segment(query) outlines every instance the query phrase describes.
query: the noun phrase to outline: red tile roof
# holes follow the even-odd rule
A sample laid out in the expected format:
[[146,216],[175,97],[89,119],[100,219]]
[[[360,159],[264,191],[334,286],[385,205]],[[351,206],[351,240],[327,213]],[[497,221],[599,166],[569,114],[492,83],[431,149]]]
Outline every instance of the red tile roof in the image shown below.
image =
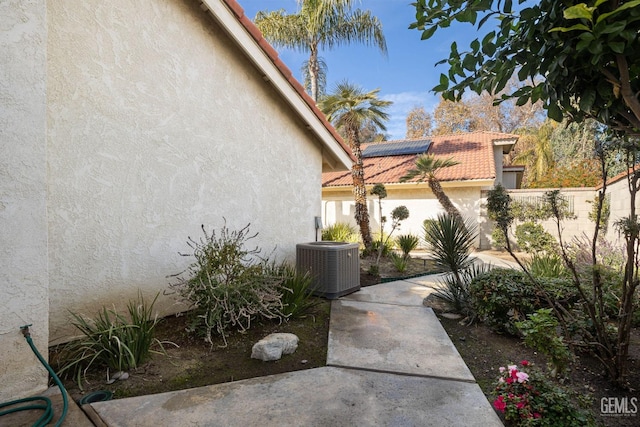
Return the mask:
[[[452,158],[460,164],[447,168],[441,169],[436,175],[441,182],[492,179],[496,178],[494,155],[494,142],[517,140],[517,135],[492,132],[473,132],[429,137],[432,142],[427,153],[443,159]],[[381,183],[386,184],[399,183],[401,177],[414,167],[418,154],[365,158],[363,160],[365,171],[365,180],[367,184]],[[344,172],[329,172],[323,173],[323,187],[342,186],[353,185],[350,171]],[[387,143],[402,141],[387,141]]]
[[242,6],[235,0],[222,0],[229,8],[233,13],[239,22],[244,26],[247,31],[258,44],[280,72],[302,98],[306,102],[313,112],[347,153],[352,157],[352,152],[335,129],[326,118],[326,117],[317,106],[315,102],[306,92],[304,88],[293,75],[291,71],[279,57],[277,52],[263,36],[261,32],[251,19],[245,15]]
[[[627,176],[640,171],[640,163],[636,163],[625,171],[621,172],[615,176],[608,179],[607,181],[607,185],[611,185],[623,179],[627,179]],[[599,183],[595,188],[597,190],[601,190],[603,187],[603,183]],[[324,178],[324,173],[323,176]]]

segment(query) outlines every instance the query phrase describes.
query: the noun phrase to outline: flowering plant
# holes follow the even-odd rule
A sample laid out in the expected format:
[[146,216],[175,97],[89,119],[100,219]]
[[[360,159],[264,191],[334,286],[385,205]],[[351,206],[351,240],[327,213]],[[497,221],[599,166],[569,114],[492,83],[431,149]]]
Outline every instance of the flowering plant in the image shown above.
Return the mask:
[[499,413],[503,414],[505,421],[514,426],[551,426],[555,427],[566,426],[586,426],[595,425],[591,414],[576,407],[570,395],[561,388],[550,381],[539,371],[534,371],[529,361],[523,360],[518,368],[517,364],[499,368],[500,374],[495,387],[493,406]]
[[[496,409],[504,414],[506,420],[535,419],[541,418],[542,414],[531,404],[535,403],[535,397],[540,394],[529,382],[529,375],[525,372],[521,370],[515,365],[508,365],[507,368],[503,367],[499,367],[500,375],[496,389],[497,398],[494,400],[493,404]],[[530,364],[524,359],[521,363],[522,367],[526,367]]]

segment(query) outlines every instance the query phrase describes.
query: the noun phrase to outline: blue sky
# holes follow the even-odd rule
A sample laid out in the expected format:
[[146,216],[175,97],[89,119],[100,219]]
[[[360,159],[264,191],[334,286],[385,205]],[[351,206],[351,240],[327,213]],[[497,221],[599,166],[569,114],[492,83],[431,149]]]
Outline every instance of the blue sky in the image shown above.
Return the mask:
[[[358,8],[371,10],[373,14],[381,20],[387,43],[388,55],[384,57],[377,48],[354,44],[327,51],[322,51],[320,55],[328,66],[327,87],[330,92],[335,84],[346,79],[366,90],[380,89],[380,97],[394,103],[388,110],[391,116],[387,126],[387,133],[391,139],[401,139],[405,137],[406,128],[405,119],[409,110],[416,106],[422,106],[429,112],[438,104],[439,97],[429,90],[438,84],[440,73],[446,73],[446,66],[435,67],[435,62],[448,57],[450,45],[455,40],[460,48],[467,47],[474,35],[474,28],[469,25],[460,28],[439,30],[431,40],[420,41],[421,32],[417,30],[409,30],[408,26],[415,21],[415,8],[410,4],[412,0],[362,0]],[[291,14],[297,10],[296,0],[238,0],[248,17],[253,19],[258,11],[284,9]],[[302,81],[300,68],[309,55],[286,49],[279,49],[279,55],[298,79]]]

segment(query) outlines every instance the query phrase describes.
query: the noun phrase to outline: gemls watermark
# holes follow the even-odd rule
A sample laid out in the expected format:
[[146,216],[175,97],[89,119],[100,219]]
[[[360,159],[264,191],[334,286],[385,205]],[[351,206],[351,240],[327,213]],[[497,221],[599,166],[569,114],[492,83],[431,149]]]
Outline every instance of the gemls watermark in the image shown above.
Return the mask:
[[634,397],[603,397],[600,402],[600,410],[602,416],[629,417],[633,417],[637,415],[638,411],[638,398]]

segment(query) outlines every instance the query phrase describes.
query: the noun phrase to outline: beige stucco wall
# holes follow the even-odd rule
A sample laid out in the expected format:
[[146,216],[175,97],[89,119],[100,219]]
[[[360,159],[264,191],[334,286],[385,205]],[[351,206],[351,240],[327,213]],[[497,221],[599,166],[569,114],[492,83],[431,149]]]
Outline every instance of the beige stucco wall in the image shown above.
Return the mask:
[[[614,224],[621,219],[630,216],[630,200],[631,200],[629,191],[627,178],[626,177],[614,183],[609,185],[606,192],[610,198],[610,212],[609,225],[607,233],[607,238],[612,241],[619,240],[620,244],[624,244],[624,239],[620,236],[618,231]],[[640,212],[640,196],[636,196],[635,204],[636,214],[637,216]]]
[[[314,240],[314,216],[320,216],[321,199],[320,186],[322,160],[320,149],[278,96],[197,3],[190,0],[125,0],[101,1],[49,0],[48,5],[48,76],[49,224],[51,308],[51,341],[66,339],[72,331],[67,321],[69,310],[92,315],[104,305],[124,305],[141,288],[148,297],[168,289],[167,275],[180,272],[190,261],[177,253],[188,251],[187,236],[201,237],[200,225],[220,227],[225,216],[230,227],[237,229],[251,222],[251,230],[261,233],[254,242],[279,259],[295,260],[295,243]],[[163,297],[160,304],[164,312],[180,309],[170,297]]]
[[46,228],[46,120],[45,109],[46,95],[45,84],[46,62],[46,10],[44,0],[27,2],[9,1],[0,2],[0,57],[2,61],[0,68],[0,164],[0,294],[0,396],[0,402],[16,399],[46,389],[48,375],[27,344],[19,328],[26,324],[34,324],[30,329],[35,345],[43,355],[47,356],[48,326],[47,233]]
[[[433,219],[445,211],[426,184],[407,184],[399,186],[393,185],[386,186],[388,196],[382,200],[382,215],[388,217],[385,229],[387,233],[391,230],[391,212],[398,206],[404,205],[408,208],[410,217],[401,223],[401,227],[394,232],[393,236],[411,233],[423,238],[423,223],[425,219]],[[351,187],[338,190],[334,188],[323,190],[323,225],[326,226],[341,222],[357,226],[354,218],[355,206]],[[478,224],[480,209],[480,192],[482,187],[451,187],[447,182],[442,186],[452,202],[460,211],[464,218],[468,218],[474,224]],[[369,194],[367,198],[372,234],[380,231],[380,218],[378,198]]]

